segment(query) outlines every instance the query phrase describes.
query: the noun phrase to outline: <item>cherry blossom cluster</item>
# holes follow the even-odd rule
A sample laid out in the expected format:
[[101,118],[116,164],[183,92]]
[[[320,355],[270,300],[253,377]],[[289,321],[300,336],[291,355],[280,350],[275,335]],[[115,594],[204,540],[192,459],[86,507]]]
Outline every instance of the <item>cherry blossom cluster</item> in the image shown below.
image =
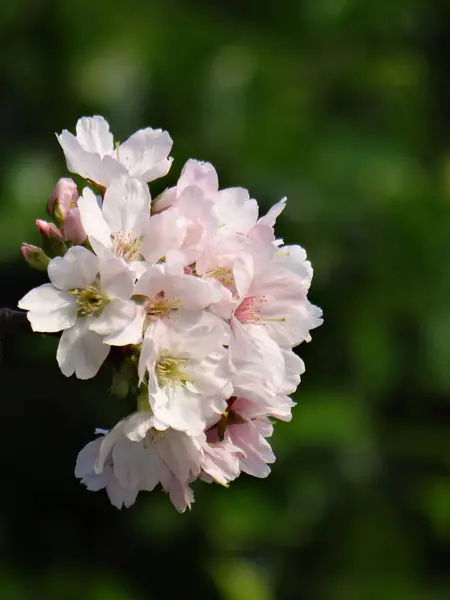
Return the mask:
[[100,116],[79,119],[75,135],[65,130],[57,138],[65,154],[68,170],[81,178],[82,190],[69,178],[59,180],[47,206],[53,222],[37,221],[43,247],[22,245],[22,254],[30,265],[48,272],[49,282],[33,289],[20,300],[18,307],[25,310],[34,332],[61,332],[56,358],[63,375],[86,379],[94,377],[107,359],[114,368],[112,391],[120,397],[134,397],[136,410],[109,430],[97,429],[94,438],[77,455],[75,474],[90,491],[104,489],[115,507],[132,506],[140,491],[152,491],[159,483],[180,513],[194,501],[191,485],[197,479],[226,486],[243,472],[258,477],[266,477],[275,458],[267,439],[273,432],[273,418],[289,421],[294,403],[289,396],[296,390],[305,366],[291,348],[310,339],[310,330],[321,324],[321,310],[306,299],[313,272],[302,247],[285,245],[274,236],[274,223],[286,204],[284,198],[260,218],[257,203],[244,188],[219,189],[217,173],[211,164],[188,159],[176,184],[152,200],[148,184],[169,173],[172,141],[167,132],[148,128],[138,131],[123,143],[115,143],[107,122]]

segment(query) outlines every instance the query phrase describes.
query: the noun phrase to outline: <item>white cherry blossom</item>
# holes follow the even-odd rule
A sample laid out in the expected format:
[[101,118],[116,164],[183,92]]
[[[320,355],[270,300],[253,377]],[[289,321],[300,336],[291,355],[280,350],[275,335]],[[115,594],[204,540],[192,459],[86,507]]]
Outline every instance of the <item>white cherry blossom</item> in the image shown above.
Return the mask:
[[154,428],[154,418],[151,412],[138,412],[119,422],[110,432],[103,431],[102,436],[91,442],[79,453],[74,473],[89,490],[96,491],[105,488],[112,504],[118,508],[127,507],[134,503],[139,491],[152,491],[159,483],[168,494],[178,511],[183,512],[193,501],[192,491],[189,487],[189,482],[200,474],[200,443],[183,433],[172,429],[162,432]]
[[[63,331],[59,344],[57,354],[58,363],[64,375],[69,376],[75,373],[78,378],[86,379],[94,376],[109,353],[109,347],[103,343],[107,336],[120,332],[134,319],[136,311],[135,303],[130,300],[133,289],[133,277],[125,263],[113,255],[105,255],[101,260],[86,248],[75,246],[68,250],[64,257],[58,257],[49,262],[48,273],[51,283],[44,284],[30,291],[18,304],[20,308],[28,311],[27,316],[34,331],[47,332]],[[132,331],[125,343],[135,343],[136,337]]]
[[208,419],[214,418],[218,419],[226,406],[226,401],[232,390],[230,382],[230,366],[228,352],[223,346],[224,332],[217,317],[209,321],[208,325],[198,323],[184,327],[181,321],[169,324],[161,320],[147,328],[142,347],[139,364],[140,379],[147,382],[150,407],[163,428],[171,427],[195,436],[204,431]]
[[114,144],[113,136],[109,130],[109,125],[103,117],[98,116],[80,118],[76,126],[76,137],[65,129],[57,138],[65,154],[68,170],[78,174],[82,177],[103,187],[109,186],[114,179],[122,175],[140,179],[144,183],[152,181],[167,174],[170,168],[172,159],[168,158],[172,145],[172,141],[168,133],[159,129],[146,128],[138,131],[121,144]]
[[140,273],[145,268],[141,263],[143,259],[140,248],[149,225],[151,197],[147,186],[138,180],[124,177],[120,177],[112,182],[111,186],[107,188],[102,203],[87,186],[78,202],[82,224],[92,247],[97,254],[101,255],[104,249],[108,249],[129,264],[132,269]]
[[73,180],[60,178],[47,205],[54,223],[37,219],[43,248],[24,244],[21,253],[32,267],[48,272],[49,282],[31,290],[19,303],[35,332],[61,332],[56,358],[64,375],[86,379],[95,376],[109,353],[114,375],[111,392],[136,404],[133,412],[109,430],[97,430],[97,437],[80,451],[74,473],[90,491],[105,489],[112,504],[119,508],[133,506],[140,491],[164,490],[179,513],[192,506],[197,479],[227,487],[242,473],[261,478],[266,478],[276,457],[269,443],[276,419],[290,421],[295,403],[293,397],[306,367],[293,348],[311,339],[310,331],[322,323],[322,312],[307,299],[313,271],[303,247],[285,245],[275,234],[275,222],[287,204],[285,197],[261,217],[257,202],[244,187],[219,188],[218,174],[212,164],[191,159],[184,164],[178,181],[153,200],[147,184],[169,172],[172,141],[166,131],[143,128],[121,144],[115,144],[107,122],[100,116],[80,118],[74,135],[65,130],[57,137],[66,157],[68,169],[87,180],[81,197]]

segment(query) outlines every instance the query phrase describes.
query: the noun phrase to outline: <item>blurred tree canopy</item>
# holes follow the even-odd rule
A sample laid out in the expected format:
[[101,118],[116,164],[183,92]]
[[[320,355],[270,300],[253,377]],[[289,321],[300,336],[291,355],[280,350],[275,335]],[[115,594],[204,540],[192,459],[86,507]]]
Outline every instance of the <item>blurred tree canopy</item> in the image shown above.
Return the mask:
[[[56,340],[37,335],[3,339],[0,369],[1,393],[0,597],[9,600],[133,600],[188,596],[211,600],[445,600],[449,599],[450,517],[449,437],[450,363],[450,125],[450,3],[441,0],[429,4],[420,0],[326,0],[128,1],[124,3],[52,0],[3,0],[0,6],[1,72],[0,122],[2,137],[0,168],[0,305],[13,306],[28,289],[46,279],[20,263],[19,243],[39,241],[33,221],[44,214],[46,200],[58,178],[68,173],[54,133],[73,128],[80,115],[104,114],[118,140],[146,125],[168,129],[174,140],[174,164],[168,180],[172,185],[187,157],[211,161],[217,167],[222,186],[246,186],[265,209],[287,194],[288,204],[277,229],[286,242],[304,245],[316,270],[310,299],[324,309],[325,324],[313,333],[313,343],[298,349],[308,368],[297,394],[293,423],[278,425],[272,441],[278,459],[267,482],[243,476],[229,488],[195,485],[196,501],[192,513],[178,516],[163,493],[141,494],[135,507],[120,512],[110,506],[105,494],[84,491],[72,474],[77,451],[91,438],[94,426],[111,427],[129,408],[107,394],[111,376],[106,366],[98,381],[65,380],[55,362]],[[151,186],[155,195],[167,181]]]

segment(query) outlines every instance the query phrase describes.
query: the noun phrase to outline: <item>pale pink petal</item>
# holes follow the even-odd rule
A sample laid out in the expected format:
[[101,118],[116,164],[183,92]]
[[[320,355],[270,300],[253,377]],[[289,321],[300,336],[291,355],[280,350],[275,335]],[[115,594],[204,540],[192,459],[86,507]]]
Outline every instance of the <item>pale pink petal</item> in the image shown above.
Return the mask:
[[183,275],[178,277],[171,277],[168,282],[167,294],[181,300],[182,307],[188,310],[201,308],[205,308],[210,304],[218,301],[222,298],[220,292],[216,286],[212,285],[207,281],[191,275]]
[[119,482],[116,477],[112,476],[109,480],[106,489],[109,498],[112,505],[119,509],[121,509],[124,505],[127,509],[134,504],[137,498],[139,491],[138,489],[128,489],[123,487]]
[[75,324],[77,316],[77,306],[74,297],[66,292],[57,289],[51,284],[44,284],[41,286],[33,289],[20,300],[18,304],[19,308],[29,311],[27,316],[34,331],[51,332],[56,332],[71,327]]
[[89,329],[103,336],[118,332],[120,332],[132,322],[135,318],[137,309],[135,303],[131,301],[114,300],[105,306],[101,313],[97,318],[93,319],[89,327]]
[[151,199],[147,184],[146,185],[137,179],[122,177],[113,181],[106,191],[104,197],[102,211],[109,228],[112,233],[123,232],[135,232],[137,237],[143,234],[146,223],[150,217],[150,205]]
[[219,191],[215,198],[214,209],[215,213],[218,217],[220,225],[219,233],[227,232],[227,234],[236,232],[245,234],[255,225],[258,218],[258,205],[255,199],[250,199],[248,191],[243,188],[230,188]]
[[99,268],[101,287],[107,296],[124,300],[128,300],[132,296],[134,285],[134,276],[123,259],[108,252],[103,252],[99,264]]
[[119,162],[126,167],[131,177],[136,177],[145,183],[166,175],[170,168],[172,160],[167,158],[172,147],[172,141],[168,133],[159,129],[155,130],[150,128],[146,128],[135,133],[119,147]]
[[57,138],[64,152],[68,170],[73,173],[76,173],[83,177],[88,177],[91,170],[98,174],[101,172],[101,157],[93,155],[90,161],[89,156],[79,143],[75,136],[66,130],[64,130]]
[[97,438],[86,445],[79,453],[76,462],[75,471],[75,475],[77,478],[81,478],[93,471],[93,466],[96,460],[99,453],[101,444],[102,438]]
[[218,191],[218,178],[217,173],[212,164],[193,159],[189,159],[185,164],[182,170],[177,186],[177,193],[180,194],[187,187],[193,185],[197,186],[203,191],[205,195],[210,196],[214,194]]
[[185,482],[189,480],[191,476],[197,476],[200,472],[200,452],[193,439],[184,433],[170,429],[169,428],[155,446],[156,450],[170,470],[178,480]]
[[112,457],[114,468],[114,475],[122,486],[127,489],[147,490],[150,491],[159,483],[159,471],[162,465],[160,458],[153,448],[146,449],[144,444],[133,442],[123,435],[112,448]]
[[170,208],[161,213],[152,216],[146,227],[146,231],[143,232],[144,240],[140,248],[141,253],[149,263],[157,263],[162,257],[166,256],[169,252],[180,248],[186,235],[186,220],[179,214],[177,210]]
[[72,246],[63,257],[56,257],[49,263],[48,270],[49,279],[54,286],[62,290],[68,290],[76,288],[84,288],[88,285],[93,283],[98,272],[98,266],[99,262],[97,256],[82,246]]
[[179,513],[184,513],[187,508],[191,509],[191,505],[194,501],[194,495],[193,491],[190,486],[181,482],[177,479],[175,477],[171,476],[170,482],[168,486],[166,486],[165,491],[169,493],[170,500],[176,509]]
[[83,193],[78,202],[82,224],[87,235],[93,238],[99,242],[105,247],[108,248],[112,246],[111,234],[111,230],[104,217],[95,194],[88,188],[84,188]]
[[261,217],[258,222],[258,224],[267,226],[272,227],[274,226],[277,218],[283,211],[286,205],[287,198],[283,198],[283,199],[269,209],[265,216]]
[[64,221],[64,237],[65,241],[69,241],[74,244],[79,245],[83,243],[86,239],[87,235],[83,227],[81,220],[81,215],[79,207],[75,207],[70,209]]
[[103,340],[105,344],[116,346],[123,346],[131,344],[138,344],[142,341],[143,333],[143,329],[146,313],[138,306],[136,310],[135,318],[122,329],[108,335]]
[[99,116],[85,117],[78,120],[76,127],[77,139],[83,149],[88,152],[98,154],[102,157],[107,154],[111,154],[114,150],[113,137],[109,130],[109,125],[103,117]]
[[80,379],[88,379],[95,376],[109,353],[110,347],[102,342],[101,336],[89,330],[89,326],[92,321],[91,318],[80,318],[73,327],[64,331],[60,339],[57,352],[57,360],[63,374],[68,377],[74,374]]
[[140,442],[145,438],[148,432],[153,426],[153,416],[151,412],[141,411],[142,412],[137,412],[129,416],[123,423],[123,433],[131,442]]

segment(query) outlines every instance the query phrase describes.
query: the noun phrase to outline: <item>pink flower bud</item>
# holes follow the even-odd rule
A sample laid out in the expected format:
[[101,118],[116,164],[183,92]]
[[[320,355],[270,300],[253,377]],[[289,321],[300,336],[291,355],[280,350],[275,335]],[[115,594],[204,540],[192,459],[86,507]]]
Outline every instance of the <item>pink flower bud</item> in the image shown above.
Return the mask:
[[63,256],[67,250],[67,248],[64,242],[64,237],[62,231],[57,227],[54,224],[38,219],[36,225],[41,235],[41,240],[43,251],[52,258],[56,256]]
[[24,243],[21,247],[21,252],[22,256],[25,260],[31,267],[36,269],[45,271],[50,261],[49,257],[46,255],[42,249],[36,246],[30,244]]
[[64,225],[64,232],[65,240],[73,243],[74,244],[81,245],[86,240],[87,236],[83,227],[81,220],[80,212],[79,208],[72,208],[68,213],[65,220]]
[[78,197],[77,185],[71,178],[61,178],[57,183],[48,202],[48,210],[49,214],[55,217],[59,221],[64,221],[71,208],[77,207]]
[[36,225],[41,235],[48,239],[53,239],[64,243],[64,237],[61,230],[57,228],[54,224],[38,219],[36,221]]

